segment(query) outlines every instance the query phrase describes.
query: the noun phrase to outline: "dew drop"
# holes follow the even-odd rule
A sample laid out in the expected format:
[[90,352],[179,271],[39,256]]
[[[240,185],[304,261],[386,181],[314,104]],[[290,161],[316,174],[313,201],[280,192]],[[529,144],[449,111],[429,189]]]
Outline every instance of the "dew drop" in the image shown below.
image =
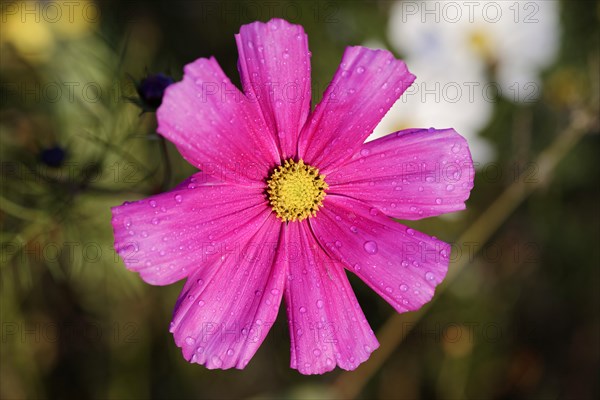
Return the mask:
[[231,349],[228,349],[226,354],[229,356],[233,356],[234,354],[234,353],[233,349],[229,348]]
[[370,154],[370,150],[365,148],[361,149],[360,152],[361,156],[368,156]]
[[403,285],[399,285],[401,286],[399,287],[402,292],[404,292],[408,291],[408,286],[405,284],[401,284]]
[[186,344],[191,345],[189,346],[194,345],[195,341],[195,339],[189,336],[185,339]]
[[427,272],[425,275],[426,280],[431,281],[433,281],[435,279],[435,275],[431,272]]
[[222,365],[222,361],[220,357],[217,356],[213,356],[212,359],[213,364],[218,367],[220,367]]
[[365,68],[361,66],[360,66],[356,68],[356,72],[357,74],[361,74],[365,72]]
[[436,198],[436,201],[435,199],[436,204],[440,205],[443,202],[441,198]]
[[316,304],[317,308],[322,309],[324,304],[323,300],[319,300],[321,299],[317,300]]
[[358,230],[356,226],[351,226],[350,228],[351,232],[356,233],[357,233]]
[[299,308],[300,313],[304,313],[306,312],[306,308],[303,306]]
[[177,203],[181,203],[182,201],[183,200],[181,195],[179,194],[178,194],[174,196],[174,198]]
[[149,203],[152,208],[154,208],[158,205],[157,204],[155,200],[151,200]]
[[446,190],[449,191],[453,191],[454,189],[454,185],[450,184],[446,186]]
[[375,208],[371,208],[370,211],[370,215],[374,216],[378,215],[378,210]]
[[378,250],[378,247],[376,242],[372,241],[366,241],[363,246],[366,252],[370,254],[376,254]]
[[451,151],[456,154],[457,153],[460,151],[460,146],[459,144],[455,144],[451,147]]
[[318,349],[314,349],[313,351],[313,355],[316,357],[320,356],[321,355],[321,351]]

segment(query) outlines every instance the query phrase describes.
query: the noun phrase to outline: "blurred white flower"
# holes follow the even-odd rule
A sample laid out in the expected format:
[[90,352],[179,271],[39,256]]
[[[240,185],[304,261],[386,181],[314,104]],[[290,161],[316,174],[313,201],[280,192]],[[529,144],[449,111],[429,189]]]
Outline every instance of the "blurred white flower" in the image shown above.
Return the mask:
[[444,65],[436,64],[417,59],[406,60],[410,71],[417,75],[417,80],[413,84],[393,106],[367,140],[372,140],[390,133],[407,128],[454,128],[468,140],[474,161],[480,165],[493,160],[494,152],[488,141],[478,136],[479,131],[488,123],[493,109],[492,98],[488,99],[484,97],[484,82],[482,73],[475,68],[467,66],[462,69],[446,70]]
[[469,141],[474,161],[482,165],[494,159],[494,150],[488,141],[477,135],[489,123],[495,103],[500,95],[514,102],[533,102],[540,93],[539,73],[553,61],[558,50],[559,40],[558,1],[485,1],[404,1],[395,3],[391,10],[388,36],[391,44],[403,57],[411,71],[417,76],[417,80],[387,114],[369,139],[373,139],[409,126],[442,128],[453,127]]
[[560,36],[558,0],[516,1],[484,1],[403,1],[392,5],[389,26],[389,40],[395,48],[409,59],[420,59],[443,64],[446,69],[459,69],[468,64],[475,64],[484,71],[489,68],[493,71],[502,95],[512,101],[534,101],[540,92],[539,73],[553,62],[557,54]]

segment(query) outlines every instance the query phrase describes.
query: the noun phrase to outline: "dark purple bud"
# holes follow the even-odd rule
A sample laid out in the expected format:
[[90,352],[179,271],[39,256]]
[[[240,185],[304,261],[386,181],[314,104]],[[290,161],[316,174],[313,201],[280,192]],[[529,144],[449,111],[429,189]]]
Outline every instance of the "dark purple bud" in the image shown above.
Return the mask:
[[56,168],[61,167],[66,157],[66,151],[59,146],[54,146],[49,148],[42,150],[39,155],[40,161],[46,165],[50,167]]
[[159,72],[158,74],[150,75],[140,81],[137,87],[137,91],[144,109],[148,111],[155,111],[161,104],[165,89],[175,81],[172,78]]

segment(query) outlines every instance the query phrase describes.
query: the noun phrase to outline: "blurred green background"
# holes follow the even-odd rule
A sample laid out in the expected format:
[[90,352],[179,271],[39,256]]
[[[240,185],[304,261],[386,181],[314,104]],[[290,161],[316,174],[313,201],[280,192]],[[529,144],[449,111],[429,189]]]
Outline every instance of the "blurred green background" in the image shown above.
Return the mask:
[[[399,10],[396,1],[175,1],[148,2],[116,1],[2,2],[0,33],[0,129],[2,174],[0,216],[2,241],[0,278],[1,324],[0,396],[4,398],[117,399],[150,398],[409,398],[588,399],[599,397],[600,289],[599,153],[599,31],[600,7],[596,1],[556,1],[556,53],[535,76],[539,91],[533,102],[500,96],[488,101],[489,116],[468,140],[486,140],[493,152],[480,164],[467,210],[452,216],[407,223],[454,244],[449,279],[438,288],[434,301],[422,310],[400,316],[365,285],[351,277],[360,304],[382,345],[363,366],[352,372],[336,371],[320,376],[303,376],[289,368],[289,340],[284,312],[246,370],[212,371],[185,361],[167,329],[182,282],[166,287],[152,287],[127,270],[113,250],[109,207],[167,190],[195,171],[156,134],[155,114],[141,110],[136,85],[149,74],[163,73],[179,81],[183,65],[199,57],[215,56],[226,73],[239,85],[234,35],[243,23],[279,17],[304,25],[312,52],[313,104],[318,100],[337,67],[345,46],[363,44],[390,48],[399,58],[407,55],[390,36],[391,15]],[[482,56],[484,82],[493,81],[499,67],[519,62],[495,51],[492,41]],[[478,114],[478,104],[466,104],[458,114]],[[510,2],[525,14],[536,10],[524,2]],[[515,43],[525,53],[536,47],[535,41]]]

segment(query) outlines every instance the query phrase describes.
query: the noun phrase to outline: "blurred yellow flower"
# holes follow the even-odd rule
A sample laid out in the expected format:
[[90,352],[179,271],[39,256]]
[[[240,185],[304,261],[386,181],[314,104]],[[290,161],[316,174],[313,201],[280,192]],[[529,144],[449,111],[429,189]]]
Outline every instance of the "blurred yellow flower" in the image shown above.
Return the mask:
[[53,54],[58,40],[76,40],[94,31],[100,18],[99,8],[94,2],[88,0],[74,1],[52,1],[48,2],[38,1],[24,1],[7,3],[3,3],[0,17],[3,25],[0,43],[4,50],[7,45],[11,46],[27,61],[33,63],[43,63],[49,60]]

